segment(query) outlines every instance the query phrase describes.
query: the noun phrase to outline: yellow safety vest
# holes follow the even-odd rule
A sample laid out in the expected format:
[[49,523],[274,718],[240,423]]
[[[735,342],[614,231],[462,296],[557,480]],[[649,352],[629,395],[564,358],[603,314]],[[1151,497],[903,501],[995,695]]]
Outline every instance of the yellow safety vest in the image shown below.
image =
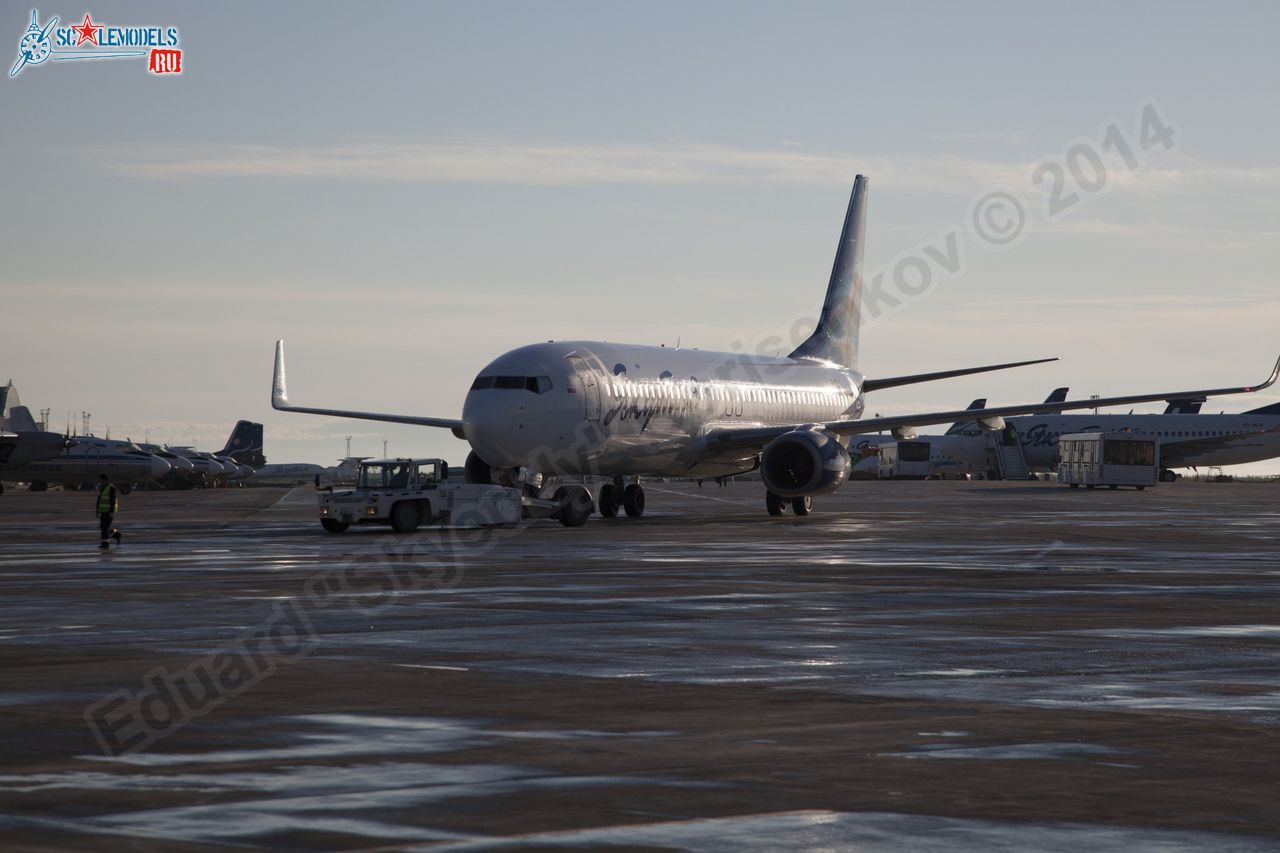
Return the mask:
[[97,506],[97,513],[102,514],[110,513],[113,514],[117,511],[117,500],[115,487],[109,483],[101,487],[98,495]]

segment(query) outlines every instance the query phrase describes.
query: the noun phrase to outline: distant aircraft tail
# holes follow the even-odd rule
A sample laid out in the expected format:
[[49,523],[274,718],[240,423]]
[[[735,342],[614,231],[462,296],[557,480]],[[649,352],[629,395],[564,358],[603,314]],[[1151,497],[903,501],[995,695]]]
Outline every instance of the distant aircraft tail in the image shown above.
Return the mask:
[[[1053,390],[1045,400],[1045,404],[1060,403],[1066,401],[1069,390],[1069,387],[1061,387]],[[1060,409],[1057,413],[1061,413]]]
[[1280,415],[1280,403],[1277,403],[1247,411],[1244,414]]
[[[976,422],[973,421],[957,421],[947,430],[946,435],[958,434],[968,428]],[[968,411],[976,411],[986,408],[987,398],[979,398],[972,401],[966,409]]]
[[827,361],[851,368],[857,367],[862,287],[868,180],[859,174],[855,179],[822,311],[814,332],[791,354],[791,358],[809,358]]
[[9,411],[9,416],[7,420],[7,428],[14,432],[32,432],[39,431],[40,427],[34,419],[28,407],[24,406],[13,406]]
[[262,424],[240,419],[236,424],[225,446],[214,454],[220,456],[227,456],[242,464],[257,468],[267,463],[263,453],[264,443],[264,430]]

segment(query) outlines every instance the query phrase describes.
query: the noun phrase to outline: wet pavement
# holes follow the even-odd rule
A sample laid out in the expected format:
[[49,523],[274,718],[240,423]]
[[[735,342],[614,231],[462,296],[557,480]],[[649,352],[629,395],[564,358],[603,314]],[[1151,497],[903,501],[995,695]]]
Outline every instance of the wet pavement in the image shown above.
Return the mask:
[[1145,491],[1074,491],[1050,484],[853,482],[805,518],[768,518],[759,484],[649,484],[645,519],[595,520],[575,531],[550,523],[515,531],[425,531],[403,538],[376,527],[334,536],[320,532],[310,490],[252,489],[199,493],[136,493],[123,499],[123,546],[99,553],[90,495],[7,491],[0,500],[0,834],[8,847],[395,849],[584,848],[759,850],[784,848],[1280,850],[1280,559],[1277,555],[1280,485],[1179,483]]

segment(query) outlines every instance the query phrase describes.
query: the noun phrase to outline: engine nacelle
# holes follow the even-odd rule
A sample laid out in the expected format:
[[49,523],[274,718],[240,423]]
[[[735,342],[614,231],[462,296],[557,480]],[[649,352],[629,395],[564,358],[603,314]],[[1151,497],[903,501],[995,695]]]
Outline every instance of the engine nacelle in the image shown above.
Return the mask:
[[833,492],[847,480],[851,471],[851,460],[848,452],[833,435],[816,429],[799,429],[784,434],[766,445],[762,453],[761,468],[762,478],[767,488],[776,494],[787,498],[823,495]]
[[992,432],[1000,431],[1004,429],[1006,425],[1004,418],[999,416],[988,418],[979,418],[976,423],[983,431]]

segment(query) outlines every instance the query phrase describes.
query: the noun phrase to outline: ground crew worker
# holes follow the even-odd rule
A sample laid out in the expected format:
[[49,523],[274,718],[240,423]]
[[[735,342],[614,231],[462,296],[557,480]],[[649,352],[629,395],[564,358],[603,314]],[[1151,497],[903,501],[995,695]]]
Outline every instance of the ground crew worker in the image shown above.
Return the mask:
[[118,508],[118,499],[116,487],[111,483],[107,474],[103,473],[99,478],[99,488],[95,510],[100,522],[100,549],[107,549],[109,545],[109,538],[114,540],[118,546],[121,539],[120,532],[112,527],[113,520]]

